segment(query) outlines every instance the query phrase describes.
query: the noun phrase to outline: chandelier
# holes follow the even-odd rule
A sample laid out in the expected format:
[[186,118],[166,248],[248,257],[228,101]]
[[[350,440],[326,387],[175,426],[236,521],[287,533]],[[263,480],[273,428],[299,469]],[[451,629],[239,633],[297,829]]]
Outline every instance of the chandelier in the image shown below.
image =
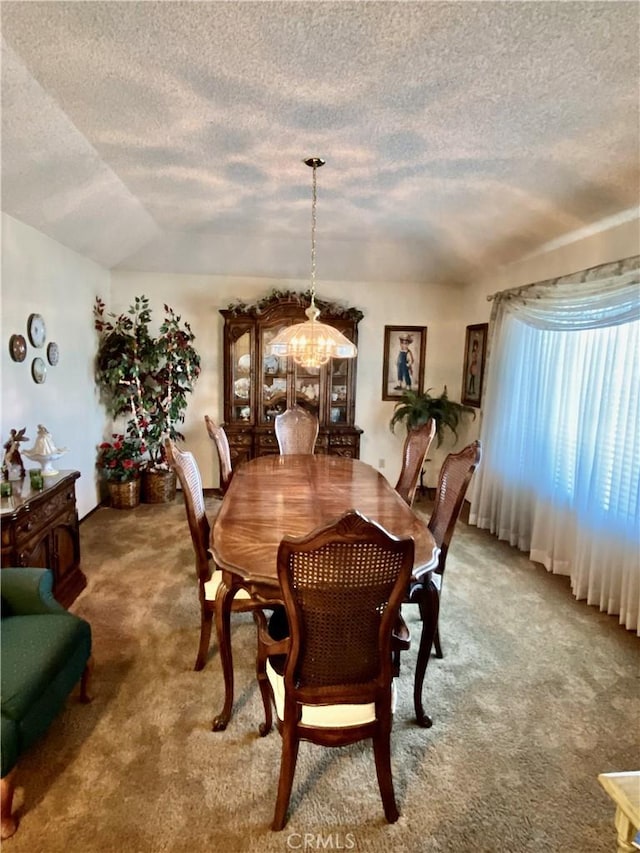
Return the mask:
[[285,327],[271,342],[271,353],[278,356],[290,357],[300,366],[310,368],[320,367],[332,358],[354,358],[357,354],[357,347],[335,327],[319,322],[320,311],[315,303],[316,255],[316,218],[317,196],[316,171],[326,162],[320,158],[314,157],[304,160],[305,164],[313,169],[312,194],[311,261],[311,297],[310,306],[305,310],[308,321]]

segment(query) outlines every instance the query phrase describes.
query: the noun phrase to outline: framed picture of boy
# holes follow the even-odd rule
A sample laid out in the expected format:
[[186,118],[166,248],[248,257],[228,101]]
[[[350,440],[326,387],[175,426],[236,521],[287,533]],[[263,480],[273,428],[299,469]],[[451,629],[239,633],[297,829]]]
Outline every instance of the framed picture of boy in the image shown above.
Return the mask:
[[383,367],[382,400],[398,400],[406,390],[421,392],[423,388],[424,380],[427,327],[413,326],[385,326]]
[[461,401],[465,405],[479,408],[481,403],[486,353],[486,348],[488,328],[488,323],[467,326],[465,343]]

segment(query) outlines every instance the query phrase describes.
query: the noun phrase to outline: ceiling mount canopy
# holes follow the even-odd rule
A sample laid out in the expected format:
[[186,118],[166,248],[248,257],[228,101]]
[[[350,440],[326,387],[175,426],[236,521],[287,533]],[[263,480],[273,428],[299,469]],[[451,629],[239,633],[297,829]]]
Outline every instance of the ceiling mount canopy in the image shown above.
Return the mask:
[[357,354],[357,347],[336,328],[319,321],[320,312],[315,303],[316,257],[316,224],[317,190],[316,173],[318,168],[324,165],[325,161],[318,157],[309,157],[302,162],[313,169],[312,194],[311,259],[311,298],[310,305],[306,310],[307,321],[284,328],[271,342],[271,354],[293,358],[296,364],[305,367],[318,367],[326,363],[332,358],[354,358]]

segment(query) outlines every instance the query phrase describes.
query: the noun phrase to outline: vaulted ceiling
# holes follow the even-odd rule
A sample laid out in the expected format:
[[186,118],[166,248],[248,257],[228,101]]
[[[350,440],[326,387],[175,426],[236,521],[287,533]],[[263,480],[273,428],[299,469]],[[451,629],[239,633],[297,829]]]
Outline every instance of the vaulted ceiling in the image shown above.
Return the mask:
[[307,278],[309,273],[311,173],[301,160],[315,154],[328,162],[318,173],[318,280],[409,280],[464,283],[489,264],[507,262],[606,217],[627,215],[639,200],[639,3],[631,2],[282,2],[2,2],[2,210],[105,266],[115,269]]

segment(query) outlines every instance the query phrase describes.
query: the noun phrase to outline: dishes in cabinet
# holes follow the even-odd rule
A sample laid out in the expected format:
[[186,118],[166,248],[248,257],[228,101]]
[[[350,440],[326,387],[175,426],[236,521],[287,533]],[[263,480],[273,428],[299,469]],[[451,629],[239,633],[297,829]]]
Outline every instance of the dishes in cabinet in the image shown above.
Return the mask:
[[311,383],[307,385],[301,385],[298,390],[298,394],[302,395],[306,400],[314,401],[318,399],[318,386]]
[[250,354],[246,353],[238,358],[237,364],[237,368],[239,373],[249,373],[251,365],[251,359]]
[[271,406],[265,410],[265,416],[268,421],[272,420],[279,414],[285,411],[287,406],[286,400],[282,400],[275,403]]
[[332,401],[346,401],[347,391],[346,386],[342,385],[334,385],[332,389],[331,397]]
[[264,383],[263,390],[265,399],[269,399],[278,394],[286,393],[286,379],[280,378],[275,378],[270,385]]
[[297,376],[318,377],[320,374],[320,367],[306,367],[297,369]]
[[250,387],[250,382],[249,378],[243,378],[245,377],[239,379],[234,382],[234,390],[235,396],[241,399],[248,399],[249,395]]
[[276,355],[271,354],[264,356],[264,370],[266,374],[272,375],[278,373],[280,366],[279,359]]

